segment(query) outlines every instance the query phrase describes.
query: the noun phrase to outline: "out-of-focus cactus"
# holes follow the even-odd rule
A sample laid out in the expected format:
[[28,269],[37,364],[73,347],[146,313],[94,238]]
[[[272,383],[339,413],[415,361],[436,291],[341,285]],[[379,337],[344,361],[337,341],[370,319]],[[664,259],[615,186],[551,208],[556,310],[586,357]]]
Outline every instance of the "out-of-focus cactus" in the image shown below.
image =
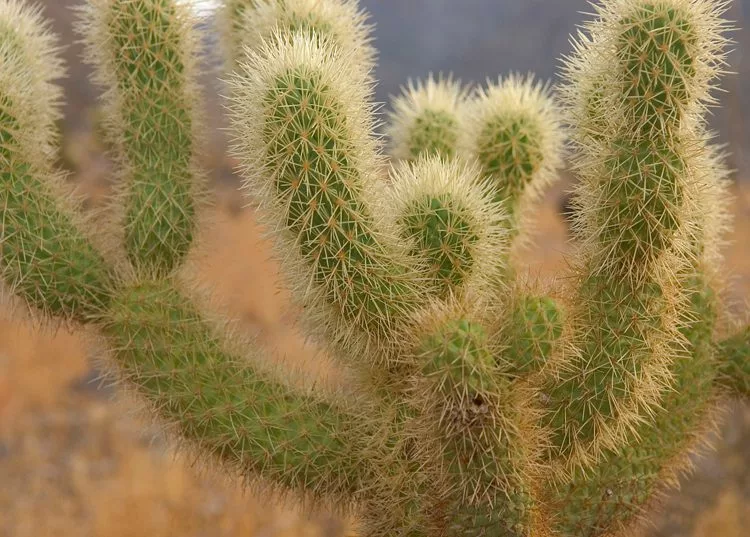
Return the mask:
[[[108,228],[96,229],[64,192],[54,162],[59,93],[53,82],[62,72],[55,44],[39,11],[16,0],[0,0],[0,272],[7,288],[46,318],[93,325],[109,346],[112,369],[202,458],[221,463],[233,474],[358,514],[363,535],[613,536],[634,528],[643,512],[682,469],[725,397],[748,396],[750,342],[746,328],[723,334],[718,326],[733,326],[721,301],[720,245],[728,224],[725,168],[705,129],[703,113],[723,63],[724,4],[702,0],[606,0],[585,26],[566,65],[562,107],[546,85],[513,75],[472,94],[448,77],[412,83],[391,112],[392,167],[383,155],[371,98],[374,51],[365,17],[354,0],[227,0],[220,14],[230,93],[228,108],[245,192],[269,229],[308,334],[356,373],[354,390],[303,391],[244,357],[262,353],[209,313],[205,296],[180,277],[207,204],[199,156],[203,130],[196,67],[200,29],[190,9],[179,0],[87,0],[80,25],[97,81],[103,86],[106,129],[119,177]],[[517,280],[509,251],[530,223],[535,203],[561,163],[563,119],[571,126],[573,166],[577,173],[575,239],[578,243],[567,286],[549,297]]]

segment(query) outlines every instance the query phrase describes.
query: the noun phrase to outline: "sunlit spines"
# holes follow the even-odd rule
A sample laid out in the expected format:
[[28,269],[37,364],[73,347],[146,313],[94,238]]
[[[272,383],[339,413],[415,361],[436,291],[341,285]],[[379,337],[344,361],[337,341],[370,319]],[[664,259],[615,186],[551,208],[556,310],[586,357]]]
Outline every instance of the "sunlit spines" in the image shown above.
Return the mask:
[[582,254],[592,275],[607,274],[631,281],[635,284],[648,278],[665,264],[670,251],[683,258],[689,255],[689,244],[679,229],[685,225],[689,201],[687,191],[696,180],[695,170],[691,169],[686,159],[701,141],[689,132],[671,139],[632,138],[613,131],[600,141],[590,140],[579,155],[587,163],[576,167],[580,181],[574,188],[575,215],[573,229],[582,246]]
[[515,218],[514,231],[518,231],[524,209],[537,200],[544,190],[555,178],[562,161],[563,134],[558,109],[553,99],[548,85],[536,80],[531,76],[525,77],[511,75],[478,90],[473,100],[467,105],[465,123],[461,144],[463,155],[478,161],[489,181],[499,192],[498,199],[503,200]]
[[720,394],[714,385],[717,380],[717,364],[712,340],[720,307],[717,294],[709,285],[711,280],[686,269],[683,283],[690,298],[683,315],[688,321],[681,328],[681,335],[687,343],[686,352],[675,356],[669,366],[672,382],[649,418],[635,428],[617,445],[604,451],[598,461],[584,469],[574,468],[568,482],[549,487],[550,497],[545,500],[553,516],[555,530],[567,535],[578,536],[618,534],[642,526],[646,514],[660,499],[664,492],[677,485],[678,477],[691,468],[692,454],[705,443],[716,422],[716,410]]
[[[595,17],[586,23],[573,44],[575,53],[565,59],[566,77],[581,80],[575,92],[564,92],[576,131],[597,136],[603,134],[614,124],[647,134],[671,129],[684,120],[699,121],[706,107],[716,103],[711,93],[718,75],[724,73],[727,39],[725,33],[731,26],[721,18],[729,2],[702,0],[616,0],[595,5]],[[579,92],[587,83],[590,90]],[[604,88],[605,95],[596,88]]]
[[108,267],[88,235],[85,221],[77,212],[77,204],[63,186],[61,175],[53,168],[57,140],[55,122],[60,116],[59,108],[60,90],[53,81],[62,75],[62,64],[58,55],[57,44],[39,10],[12,0],[5,0],[0,3],[0,207],[2,211],[0,222],[0,274],[11,292],[22,297],[28,305],[48,315],[69,320],[84,321],[107,305],[111,283]]
[[612,101],[624,122],[641,131],[660,133],[686,119],[703,116],[705,106],[715,102],[711,92],[717,78],[724,71],[727,40],[725,33],[729,26],[721,17],[728,7],[728,2],[721,0],[616,0],[597,7],[598,21],[588,24],[601,43],[608,43],[612,48],[598,47],[603,58],[610,54],[617,67],[609,70],[610,83],[615,90],[611,95]]
[[231,114],[235,137],[234,152],[240,160],[246,193],[264,208],[262,212],[275,235],[298,300],[314,318],[313,329],[358,358],[378,362],[389,359],[389,348],[397,344],[391,333],[416,309],[422,289],[410,260],[393,236],[384,232],[372,203],[377,200],[382,164],[377,141],[372,135],[373,119],[368,97],[370,92],[367,73],[341,56],[341,51],[322,38],[296,34],[291,40],[274,42],[256,54],[251,54],[232,84]]
[[[17,105],[28,102],[23,111],[23,132],[18,133],[33,141],[40,165],[49,166],[57,152],[57,129],[54,123],[61,118],[62,88],[55,82],[65,75],[58,39],[51,31],[49,22],[43,17],[41,9],[20,0],[1,0],[0,5],[0,58],[3,62],[3,93],[9,97],[16,97]],[[24,98],[19,102],[16,92]]]
[[690,168],[695,170],[696,178],[690,185],[689,200],[691,201],[690,216],[685,225],[685,234],[691,246],[691,257],[694,261],[695,267],[706,279],[709,285],[716,290],[718,295],[723,295],[723,288],[727,285],[724,252],[729,245],[729,239],[734,217],[732,206],[734,200],[730,190],[733,183],[733,171],[727,167],[728,157],[724,147],[714,142],[715,134],[711,132],[704,132],[697,137],[701,142],[690,156]]
[[[368,71],[374,68],[376,52],[372,44],[372,27],[368,22],[366,13],[360,9],[358,0],[256,0],[252,10],[245,10],[242,24],[244,55],[249,50],[258,51],[268,39],[289,39],[296,33],[321,36],[333,45],[340,48],[347,58],[347,62],[354,62],[362,71]],[[241,56],[237,63],[242,64]]]
[[[727,165],[728,157],[721,146],[707,144],[704,150],[695,156],[695,166],[700,172],[701,180],[697,182],[695,195],[698,201],[695,217],[695,232],[691,238],[695,255],[695,268],[700,277],[693,276],[690,280],[696,288],[699,283],[702,287],[694,290],[693,303],[707,295],[703,300],[711,306],[696,310],[690,322],[691,336],[701,335],[701,326],[729,325],[729,329],[722,326],[721,333],[733,335],[718,340],[713,333],[702,335],[707,345],[711,345],[712,362],[716,370],[713,378],[720,387],[721,394],[744,398],[750,397],[750,330],[747,325],[727,317],[724,301],[727,285],[726,262],[722,252],[727,246],[733,219],[731,187],[732,181],[732,172]],[[705,138],[711,138],[711,133],[707,133]],[[737,330],[737,325],[744,328]]]
[[708,144],[708,136],[686,156],[686,162],[697,178],[686,191],[691,209],[685,216],[685,224],[680,231],[689,245],[691,263],[682,265],[675,275],[686,298],[681,307],[680,335],[687,351],[674,356],[669,365],[671,382],[649,420],[638,426],[617,446],[604,452],[601,460],[585,470],[574,470],[571,481],[554,491],[550,507],[558,515],[555,530],[573,535],[607,535],[639,525],[646,509],[658,501],[663,492],[676,484],[677,477],[691,466],[690,455],[705,442],[706,434],[714,425],[718,397],[724,394],[713,384],[722,382],[721,358],[715,355],[714,334],[722,316],[722,267],[720,250],[729,221],[726,165],[720,149]]
[[415,161],[421,156],[440,156],[447,159],[456,156],[459,146],[464,109],[468,96],[468,89],[450,76],[444,77],[431,75],[425,80],[409,81],[408,86],[403,88],[401,94],[393,99],[389,119],[387,133],[390,137],[390,153],[393,159]]
[[597,263],[608,270],[620,270],[623,274],[637,280],[664,251],[673,247],[678,228],[685,220],[682,206],[694,172],[686,168],[685,158],[698,151],[703,142],[699,133],[703,109],[714,101],[710,92],[724,64],[727,25],[720,17],[727,3],[702,0],[615,0],[596,6],[596,18],[585,24],[574,45],[575,53],[566,59],[564,97],[577,151],[572,163],[583,179],[578,191],[576,227],[584,241],[592,241],[601,245],[593,256],[601,256]]
[[619,447],[659,406],[663,394],[670,389],[672,381],[671,364],[686,355],[687,342],[678,329],[683,326],[685,301],[676,279],[658,278],[632,286],[628,281],[602,275],[586,277],[578,283],[576,301],[568,311],[563,351],[564,361],[558,364],[542,391],[549,411],[541,423],[551,432],[550,460],[558,462],[563,474],[572,468],[593,464],[604,450]]
[[[722,291],[721,234],[727,227],[726,171],[703,128],[702,109],[709,99],[698,96],[690,54],[711,48],[698,46],[702,23],[719,31],[718,14],[725,4],[703,0],[606,0],[599,14],[621,8],[620,18],[601,15],[577,49],[583,59],[567,75],[581,82],[565,91],[581,120],[574,141],[586,156],[574,162],[582,177],[575,231],[584,242],[573,254],[570,303],[500,284],[507,294],[487,293],[493,247],[481,254],[471,233],[428,203],[412,227],[435,241],[411,241],[391,212],[399,206],[382,193],[389,187],[372,129],[369,73],[329,35],[283,35],[282,28],[255,53],[233,83],[238,155],[271,233],[275,233],[313,337],[332,340],[342,356],[392,364],[394,368],[360,371],[357,384],[369,397],[324,401],[318,386],[300,394],[273,374],[238,359],[247,351],[207,318],[209,309],[180,292],[172,278],[155,281],[140,276],[112,290],[103,263],[50,185],[56,176],[47,169],[53,133],[42,120],[47,106],[26,106],[32,99],[54,103],[58,94],[32,95],[33,77],[9,77],[18,88],[8,87],[0,64],[0,161],[8,164],[3,175],[2,254],[13,291],[51,314],[99,323],[127,380],[152,403],[151,410],[185,438],[199,461],[221,458],[237,476],[260,476],[306,495],[366,506],[371,537],[524,536],[550,535],[611,536],[630,528],[688,460],[692,448],[711,422],[719,395],[748,395],[748,330],[726,337]],[[425,187],[449,197],[452,211],[466,221],[503,202],[465,179],[474,165],[432,158],[398,169],[392,195],[405,200]],[[444,262],[442,303],[414,322],[414,311],[431,300],[423,256]],[[682,70],[673,77],[657,69],[629,86],[621,82],[632,74],[669,64]],[[8,53],[15,25],[0,27],[0,52]],[[634,54],[639,36],[649,43],[644,58]],[[438,180],[421,181],[416,172],[435,169]],[[146,5],[146,0],[122,0],[116,8]],[[431,331],[414,353],[409,351],[425,330]],[[720,56],[702,72],[720,71]],[[540,431],[537,406],[548,411]],[[550,460],[537,460],[540,451],[549,447]],[[145,91],[161,78],[144,77]]]
[[407,243],[411,253],[424,264],[423,275],[435,295],[445,298],[449,295],[460,296],[471,290],[480,295],[488,289],[499,288],[504,270],[504,253],[507,249],[507,216],[503,205],[496,201],[496,190],[485,182],[478,166],[434,155],[421,157],[412,163],[405,163],[393,169],[391,185],[387,191],[384,206],[400,238]]
[[[701,119],[693,115],[703,109],[700,100],[707,96],[711,79],[718,71],[705,70],[712,76],[698,75],[693,66],[714,61],[713,52],[724,44],[722,37],[707,30],[697,40],[708,39],[711,43],[700,47],[682,43],[692,31],[675,20],[695,21],[711,6],[700,0],[647,2],[639,0],[614,0],[597,9],[600,15],[586,27],[589,35],[579,39],[574,56],[568,62],[568,107],[577,131],[573,138],[578,151],[573,162],[581,180],[577,187],[575,231],[582,242],[577,271],[577,291],[571,311],[565,364],[548,389],[550,412],[543,422],[553,430],[553,457],[588,466],[608,449],[619,449],[637,435],[642,423],[652,418],[675,382],[674,367],[690,354],[690,300],[694,291],[683,277],[698,259],[692,242],[702,224],[695,223],[701,171],[694,155],[702,153],[706,141],[700,129]],[[671,65],[676,86],[672,91],[658,67]],[[641,70],[646,63],[654,69]]]
[[128,259],[143,275],[166,275],[181,264],[192,244],[196,231],[197,213],[202,202],[203,174],[196,162],[202,132],[198,115],[199,103],[197,59],[198,39],[195,16],[189,6],[174,0],[90,0],[81,11],[80,30],[86,42],[86,58],[95,67],[95,79],[104,89],[104,112],[107,133],[114,147],[114,154],[122,181],[116,209],[125,232],[124,241]]

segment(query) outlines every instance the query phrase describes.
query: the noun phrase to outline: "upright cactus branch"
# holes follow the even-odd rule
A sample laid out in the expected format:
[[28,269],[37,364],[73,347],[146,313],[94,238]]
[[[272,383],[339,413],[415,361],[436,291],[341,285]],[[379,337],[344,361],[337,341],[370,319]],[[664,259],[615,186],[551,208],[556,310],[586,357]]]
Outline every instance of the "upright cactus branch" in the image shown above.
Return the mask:
[[63,194],[60,173],[51,166],[56,141],[54,123],[59,116],[60,89],[51,82],[62,75],[63,69],[57,53],[56,41],[37,9],[27,8],[16,2],[2,2],[0,6],[0,155],[3,181],[0,187],[0,204],[2,208],[0,262],[3,281],[29,304],[48,315],[69,320],[79,320],[106,307],[108,301],[107,290],[111,284],[110,275],[100,254],[95,250],[84,231],[84,219],[75,215],[73,199]]
[[[390,130],[395,164],[389,169],[377,136],[371,96],[373,55],[365,15],[354,0],[227,0],[222,8],[224,53],[229,59],[229,111],[245,189],[272,235],[310,336],[334,350],[357,378],[347,392],[297,389],[255,361],[264,350],[245,343],[207,309],[207,297],[180,278],[205,205],[199,156],[203,134],[196,69],[200,26],[181,0],[87,0],[80,25],[98,81],[103,84],[107,131],[113,143],[118,189],[110,207],[122,229],[123,258],[98,246],[118,242],[83,216],[61,186],[54,160],[60,91],[52,82],[62,71],[54,40],[38,10],[19,0],[0,0],[0,275],[5,286],[43,317],[90,325],[100,333],[114,371],[164,425],[204,460],[218,462],[231,474],[362,516],[361,533],[370,537],[539,536],[592,537],[625,535],[684,467],[726,397],[748,397],[750,350],[747,327],[733,321],[722,301],[721,237],[729,228],[726,167],[705,126],[704,112],[724,63],[725,2],[705,0],[602,0],[566,62],[563,93],[578,176],[570,286],[545,295],[516,282],[508,251],[527,231],[532,205],[561,162],[560,108],[544,84],[512,75],[471,95],[450,77],[413,84],[395,103]],[[733,335],[718,327],[739,326]]]
[[[1,25],[16,33],[14,39],[37,56],[4,55],[0,61],[1,84],[13,96],[19,118],[29,118],[29,128],[7,113],[1,115],[6,154],[3,160],[2,191],[9,194],[3,207],[2,234],[4,281],[31,305],[54,316],[96,325],[106,337],[118,375],[135,389],[159,418],[174,429],[191,444],[250,480],[262,474],[272,485],[346,504],[352,502],[368,471],[368,463],[358,449],[370,433],[366,425],[345,410],[315,394],[301,394],[236,355],[238,348],[248,352],[225,328],[212,322],[171,277],[161,279],[158,274],[143,275],[135,271],[123,282],[76,227],[85,223],[44,180],[53,180],[52,153],[39,143],[15,144],[11,133],[18,131],[17,140],[38,132],[35,123],[50,128],[34,114],[34,105],[60,70],[47,68],[43,60],[56,52],[37,11],[22,7],[18,2],[6,0],[0,5]],[[161,0],[138,0],[137,5],[148,21],[156,14],[166,26],[178,22],[182,31],[195,32],[193,25],[181,18]],[[91,0],[87,16],[104,17],[112,7],[123,8],[122,2]],[[22,264],[12,259],[14,246],[26,257]],[[170,228],[163,230],[168,243],[170,233],[181,234],[179,229]],[[30,164],[15,164],[28,154]],[[12,206],[21,202],[23,212]],[[57,117],[54,108],[48,118]],[[57,59],[49,65],[60,66]]]
[[466,125],[462,142],[464,151],[479,162],[488,178],[500,192],[498,198],[508,205],[508,210],[515,214],[520,210],[523,202],[535,201],[542,191],[555,178],[555,174],[560,165],[560,152],[561,136],[557,109],[550,97],[548,86],[540,82],[511,75],[479,90],[467,113]]
[[401,166],[392,173],[392,186],[386,194],[386,208],[400,238],[410,245],[411,253],[425,264],[423,276],[436,296],[445,297],[450,294],[458,296],[472,291],[479,295],[489,287],[499,285],[504,266],[497,256],[507,248],[505,223],[507,218],[501,205],[495,201],[496,192],[485,183],[478,167],[456,161],[445,162],[439,157],[421,157],[415,164]]
[[452,158],[458,153],[463,111],[469,94],[458,80],[454,80],[451,76],[445,77],[441,76],[437,77],[430,76],[426,81],[410,81],[407,87],[402,90],[402,94],[393,100],[388,133],[391,140],[391,155],[396,159],[413,161],[420,157],[437,155],[446,158]]
[[487,517],[496,525],[512,534],[530,527],[534,506],[530,481],[541,440],[534,437],[538,430],[534,425],[537,416],[532,403],[532,394],[513,385],[514,378],[494,359],[497,353],[488,337],[486,323],[469,311],[450,308],[431,312],[419,319],[425,333],[415,348],[422,368],[415,384],[415,398],[421,406],[415,423],[417,430],[423,427],[418,449],[425,451],[423,459],[436,459],[435,465],[446,475],[448,492],[454,504],[454,512],[446,513],[448,524],[476,524],[480,527],[461,530],[478,532],[482,525],[479,521]]
[[382,362],[392,355],[394,330],[418,307],[422,288],[413,262],[380,225],[372,200],[377,200],[378,172],[382,167],[371,132],[373,121],[368,98],[369,87],[365,74],[358,66],[346,62],[340,50],[328,40],[295,34],[289,43],[248,56],[241,75],[235,78],[232,116],[238,137],[235,152],[241,160],[246,188],[266,206],[271,225],[278,230],[277,239],[288,256],[287,263],[297,268],[292,282],[304,306],[319,309],[313,324],[341,348],[358,348],[370,362]]
[[457,156],[479,165],[488,185],[496,191],[496,201],[502,204],[510,217],[506,224],[514,238],[529,226],[531,210],[547,186],[554,180],[561,161],[562,134],[558,110],[546,85],[533,79],[512,75],[471,93],[450,77],[413,82],[392,103],[389,131],[392,139],[391,155],[398,160],[413,160],[423,154],[437,154],[449,159]]
[[95,68],[95,78],[105,89],[105,120],[123,178],[119,186],[122,191],[124,213],[122,222],[125,232],[125,248],[128,258],[140,274],[165,275],[179,265],[191,246],[196,230],[196,217],[202,174],[195,161],[201,128],[196,119],[197,89],[196,85],[197,37],[188,27],[192,22],[188,6],[167,2],[128,0],[124,2],[97,0],[84,8],[80,31],[86,36],[87,59]]
[[230,0],[220,9],[219,18],[230,70],[238,70],[247,50],[259,50],[266,40],[277,37],[286,38],[299,31],[310,36],[317,35],[324,36],[351,55],[349,60],[365,70],[373,69],[375,60],[376,52],[371,43],[371,27],[367,22],[366,13],[360,10],[356,0]]
[[[688,345],[679,330],[688,322],[686,290],[677,275],[690,262],[690,224],[695,202],[689,192],[703,179],[692,156],[704,142],[692,123],[700,121],[701,101],[708,93],[708,84],[718,73],[722,58],[716,51],[721,48],[719,9],[708,9],[709,2],[675,1],[655,2],[621,1],[599,8],[598,18],[587,28],[594,39],[579,43],[578,54],[569,61],[570,100],[578,150],[575,163],[582,180],[577,190],[578,217],[575,226],[583,248],[577,273],[578,287],[571,318],[570,357],[549,391],[552,401],[548,424],[553,434],[553,455],[584,464],[596,459],[604,448],[614,449],[660,406],[662,398],[674,381],[671,365],[685,355]],[[597,78],[602,98],[593,102],[588,94],[592,77]],[[604,131],[589,135],[604,124]],[[611,49],[598,43],[613,43]]]

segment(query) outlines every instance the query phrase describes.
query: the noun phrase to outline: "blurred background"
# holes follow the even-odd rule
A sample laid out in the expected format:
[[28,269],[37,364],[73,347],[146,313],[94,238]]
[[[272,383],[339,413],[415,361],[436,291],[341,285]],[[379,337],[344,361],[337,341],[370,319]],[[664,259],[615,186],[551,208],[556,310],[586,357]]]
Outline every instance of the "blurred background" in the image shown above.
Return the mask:
[[[9,314],[0,315],[0,537],[93,536],[245,536],[344,535],[350,524],[331,516],[301,517],[293,506],[280,507],[245,491],[223,477],[195,468],[193,461],[173,452],[157,431],[134,416],[116,388],[101,384],[95,364],[98,353],[82,335],[41,330]],[[510,71],[535,73],[541,78],[555,81],[561,57],[570,50],[569,37],[592,9],[585,0],[361,0],[376,25],[376,45],[380,51],[376,100],[385,104],[405,81],[435,72],[452,73],[464,81],[480,83]],[[208,231],[194,260],[202,280],[213,287],[223,310],[283,359],[303,364],[316,374],[335,374],[328,362],[296,332],[286,293],[278,283],[277,269],[262,231],[236,193],[238,182],[227,154],[217,66],[212,29],[213,0],[194,0],[204,22],[208,50],[204,80],[208,123],[206,167],[210,171],[216,199],[216,225]],[[667,509],[653,515],[647,534],[654,537],[744,537],[750,524],[750,408],[738,404],[728,409],[722,429],[713,440],[716,451],[696,459],[697,471],[667,498]],[[739,314],[745,312],[750,290],[750,133],[750,33],[744,18],[750,15],[750,0],[733,0],[727,16],[737,24],[728,75],[722,80],[721,107],[713,111],[712,124],[730,153],[736,181],[736,228],[726,253],[730,300]],[[40,2],[65,46],[68,76],[64,81],[66,102],[60,163],[70,171],[70,187],[86,195],[86,208],[97,208],[112,190],[112,169],[98,134],[97,89],[90,85],[72,26],[75,16],[71,8],[81,0],[48,0]],[[549,192],[540,210],[536,245],[524,254],[529,273],[548,280],[565,269],[568,231],[560,212],[572,180],[564,170],[559,183]]]

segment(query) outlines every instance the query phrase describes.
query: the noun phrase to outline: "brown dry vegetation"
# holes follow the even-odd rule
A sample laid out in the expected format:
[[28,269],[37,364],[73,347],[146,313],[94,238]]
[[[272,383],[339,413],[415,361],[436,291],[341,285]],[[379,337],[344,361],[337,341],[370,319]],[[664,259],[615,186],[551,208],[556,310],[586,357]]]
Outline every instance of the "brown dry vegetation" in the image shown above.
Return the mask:
[[[102,537],[338,535],[346,531],[347,524],[321,516],[312,521],[302,517],[291,507],[277,507],[274,503],[245,492],[229,480],[206,471],[197,471],[186,457],[174,454],[158,433],[129,413],[127,405],[118,404],[118,390],[95,383],[97,372],[90,367],[96,351],[81,336],[63,331],[39,330],[9,314],[6,307],[0,321],[0,537],[94,536]],[[274,261],[251,212],[241,209],[232,181],[217,182],[216,226],[205,235],[198,263],[201,279],[212,286],[224,310],[288,361],[307,364],[319,374],[331,367],[292,327],[286,293],[279,290]],[[669,499],[667,509],[650,532],[653,536],[740,537],[750,525],[750,410],[735,407],[717,443],[719,451],[699,462],[700,471]],[[541,213],[536,249],[525,254],[531,276],[545,280],[564,271],[566,229],[557,213],[560,190],[551,194]],[[731,282],[734,298],[750,296],[750,189],[738,190],[737,223],[734,244],[727,254],[727,268],[739,276]],[[89,144],[74,142],[71,147],[84,153],[67,155],[81,170],[77,183],[90,197],[91,205],[98,205],[106,191],[107,164]]]

